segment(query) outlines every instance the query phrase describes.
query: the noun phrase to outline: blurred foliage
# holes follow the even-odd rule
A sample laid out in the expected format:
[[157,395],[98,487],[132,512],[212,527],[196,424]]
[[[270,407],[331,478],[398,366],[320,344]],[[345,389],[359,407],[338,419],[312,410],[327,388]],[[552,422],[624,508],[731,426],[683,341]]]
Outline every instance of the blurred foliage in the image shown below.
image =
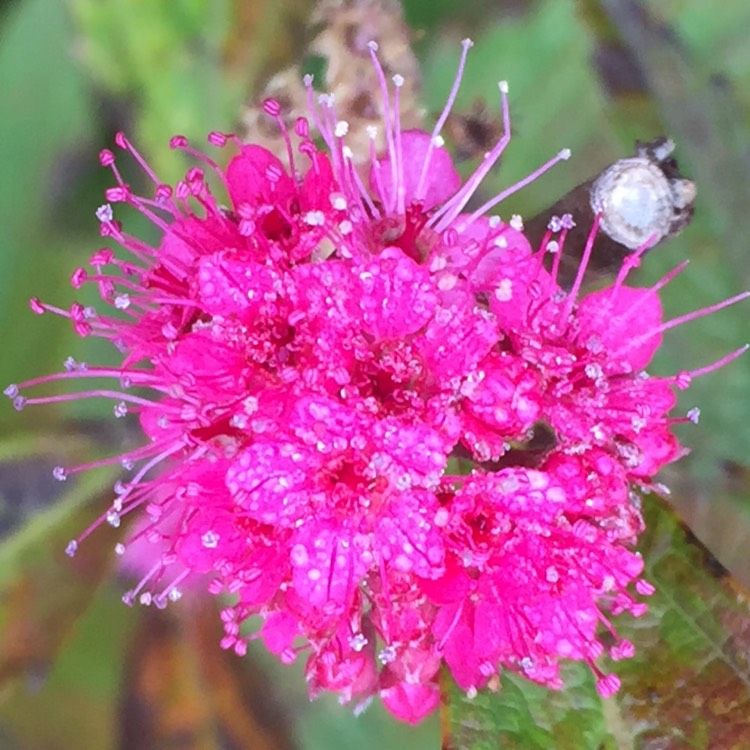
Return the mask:
[[[641,279],[653,280],[687,256],[693,263],[667,290],[666,310],[672,316],[729,296],[750,285],[750,46],[750,3],[728,0],[717,6],[696,0],[483,0],[461,4],[440,0],[405,0],[405,9],[423,65],[425,102],[431,113],[439,112],[453,78],[461,37],[475,39],[458,105],[466,113],[481,98],[497,114],[496,80],[510,80],[514,140],[484,193],[512,183],[565,146],[574,157],[513,198],[501,210],[531,215],[633,148],[633,140],[666,133],[676,139],[682,170],[699,184],[697,219],[685,233],[648,257]],[[109,177],[98,167],[97,152],[124,128],[166,181],[180,175],[186,164],[165,146],[176,131],[202,143],[207,131],[235,129],[242,106],[268,75],[303,56],[310,0],[14,0],[0,14],[0,224],[2,231],[0,315],[5,336],[0,378],[5,384],[59,369],[67,354],[83,360],[107,355],[74,336],[60,320],[33,317],[25,304],[34,295],[64,307],[72,299],[67,278],[99,243],[94,211]],[[178,728],[181,706],[218,690],[238,705],[264,705],[267,697],[287,720],[283,732],[249,711],[236,737],[264,737],[268,747],[332,748],[438,747],[437,721],[414,730],[396,724],[376,705],[358,719],[329,699],[307,704],[301,667],[282,668],[259,651],[243,662],[245,675],[187,658],[197,650],[190,603],[167,630],[139,611],[124,610],[119,600],[120,581],[102,583],[113,535],[103,530],[92,536],[89,554],[73,564],[61,554],[68,537],[94,515],[110,476],[100,476],[52,489],[46,477],[58,451],[95,453],[114,440],[98,422],[67,427],[71,409],[52,407],[16,415],[5,400],[0,405],[0,745],[5,750],[67,750],[74,747],[127,750],[123,694],[148,693],[156,705],[171,705]],[[750,532],[748,453],[750,449],[750,361],[747,357],[693,384],[680,407],[701,406],[704,421],[681,436],[696,452],[667,475],[678,507],[720,560],[746,581],[750,578],[744,542]],[[585,673],[572,669],[579,718],[563,713],[553,728],[561,744],[550,744],[550,728],[534,712],[545,698],[534,686],[508,678],[504,721],[534,728],[526,747],[608,747],[639,747],[640,738],[617,734],[637,714],[637,705],[602,708]],[[746,304],[670,331],[656,369],[661,373],[701,366],[744,342],[748,332]],[[184,747],[234,748],[231,730],[222,731],[221,701],[205,706],[201,728],[182,723]],[[690,654],[653,644],[642,653],[667,675],[698,659],[706,639],[689,627],[681,632]],[[675,611],[684,612],[685,575],[705,562],[687,548],[682,566],[651,560]],[[681,533],[663,513],[647,543],[662,546]],[[704,589],[685,594],[691,602],[726,596],[725,589],[706,580]],[[734,631],[725,621],[711,642],[714,655],[727,647],[718,637]],[[653,617],[672,617],[662,599],[655,599]],[[23,437],[20,430],[33,430],[44,439]],[[696,610],[692,622],[703,623],[707,613]],[[722,737],[711,748],[735,747]]]

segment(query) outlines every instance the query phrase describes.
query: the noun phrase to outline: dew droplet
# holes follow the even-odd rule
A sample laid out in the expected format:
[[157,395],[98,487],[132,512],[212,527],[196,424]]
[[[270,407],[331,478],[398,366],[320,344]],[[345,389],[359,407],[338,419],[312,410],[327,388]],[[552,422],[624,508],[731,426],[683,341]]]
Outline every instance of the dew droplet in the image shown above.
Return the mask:
[[204,547],[208,549],[214,549],[217,547],[220,537],[217,533],[211,530],[207,530],[201,537],[201,542]]
[[368,640],[364,634],[360,632],[356,634],[349,639],[349,644],[355,652],[360,652],[368,644]]
[[394,646],[390,645],[380,651],[378,656],[379,661],[384,665],[392,663],[396,658],[396,650]]
[[296,544],[292,549],[290,555],[291,561],[293,565],[301,567],[307,564],[309,560],[309,557],[307,549],[303,544]]

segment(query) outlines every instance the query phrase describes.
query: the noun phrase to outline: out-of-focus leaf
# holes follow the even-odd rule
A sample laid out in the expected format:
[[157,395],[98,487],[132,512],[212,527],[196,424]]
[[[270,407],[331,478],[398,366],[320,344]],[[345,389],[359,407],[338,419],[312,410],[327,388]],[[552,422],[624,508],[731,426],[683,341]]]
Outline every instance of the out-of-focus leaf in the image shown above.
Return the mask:
[[116,702],[123,662],[123,645],[128,633],[138,620],[139,612],[131,613],[130,617],[123,616],[124,607],[116,586],[105,586],[98,589],[90,605],[80,612],[80,618],[66,634],[64,644],[53,664],[43,673],[26,680],[16,680],[0,692],[0,738],[8,743],[0,745],[6,750],[68,750],[73,748],[103,750],[115,750]]
[[403,4],[408,22],[419,32],[427,31],[433,34],[439,25],[447,25],[456,33],[465,33],[467,29],[478,26],[497,25],[512,17],[523,16],[534,4],[534,0],[475,0],[471,3],[459,4],[452,0],[404,0]]
[[127,657],[127,669],[120,709],[120,750],[167,750],[178,747],[188,750],[287,750],[295,746],[291,738],[292,724],[275,701],[264,676],[250,658],[240,659],[232,652],[221,651],[218,644],[222,635],[218,613],[209,602],[186,601],[169,612],[150,611],[142,618]]
[[300,62],[309,33],[310,14],[315,4],[309,0],[286,0],[282,3],[271,0],[244,0],[234,4],[234,11],[224,45],[224,58],[227,69],[231,75],[242,76],[246,94],[252,93],[261,79],[274,74],[292,64]]
[[678,477],[674,481],[668,480],[671,485],[682,487],[680,491],[679,513],[690,529],[694,529],[706,545],[733,574],[745,588],[750,589],[750,562],[747,549],[750,532],[750,467],[730,461],[725,461],[721,464],[719,477],[711,484],[696,484],[685,487],[686,482]]
[[[61,287],[66,287],[72,266],[69,239],[61,237],[61,221],[54,218],[49,206],[55,192],[71,192],[72,175],[68,172],[55,174],[61,149],[86,140],[91,131],[90,97],[83,85],[70,54],[70,30],[64,4],[42,0],[27,0],[9,5],[3,14],[0,41],[0,161],[3,167],[0,182],[0,225],[2,229],[2,246],[0,250],[0,278],[3,284],[0,296],[3,354],[0,364],[0,391],[11,381],[19,380],[61,364],[71,337],[59,334],[70,329],[49,317],[35,320],[28,309],[28,298],[33,294],[50,300]],[[0,424],[19,421],[5,398],[0,403]],[[34,323],[33,338],[26,327]]]
[[179,133],[204,144],[207,132],[213,129],[231,129],[232,118],[239,108],[238,82],[222,78],[222,46],[230,19],[230,3],[221,0],[211,4],[196,0],[161,0],[146,3],[133,0],[72,0],[70,6],[82,33],[80,41],[84,61],[92,77],[101,85],[121,95],[135,98],[138,104],[138,114],[134,133],[128,134],[149,156],[154,168],[165,182],[180,179],[186,163],[168,149],[167,142],[170,136]]
[[[512,214],[533,215],[555,202],[561,195],[633,149],[631,143],[625,153],[604,118],[605,98],[595,73],[589,65],[590,41],[584,27],[576,21],[575,4],[570,0],[535,3],[527,14],[503,16],[498,24],[482,28],[470,53],[457,102],[458,111],[468,112],[477,99],[486,100],[490,111],[499,111],[498,80],[508,80],[512,129],[511,143],[504,153],[500,168],[483,183],[483,198],[487,197],[520,179],[564,148],[572,149],[572,158],[549,172],[531,186],[504,202],[498,210],[507,219]],[[431,111],[438,112],[442,109],[455,73],[460,47],[455,37],[432,44],[423,65],[425,95]]]
[[143,150],[162,179],[167,182],[180,179],[185,163],[167,148],[168,137],[180,133],[202,145],[211,130],[234,131],[244,101],[262,73],[271,66],[288,64],[288,57],[292,52],[290,25],[300,26],[302,11],[312,7],[301,0],[293,4],[259,1],[237,3],[221,0],[210,2],[199,0],[158,0],[146,3],[135,0],[71,0],[71,6],[80,29],[84,60],[93,78],[110,90],[137,99],[138,115],[134,133],[130,134]]
[[633,748],[692,748],[696,750],[742,750],[750,746],[750,598],[676,517],[673,511],[656,498],[648,498],[647,529],[638,545],[646,561],[646,576],[656,587],[646,615],[639,619],[620,618],[614,622],[621,636],[632,639],[637,649],[635,658],[607,666],[622,677],[622,689],[613,699],[603,700],[598,697],[587,668],[568,664],[563,674],[569,685],[559,693],[548,691],[520,678],[504,674],[499,692],[484,691],[470,700],[446,678],[445,682],[444,721],[444,746],[453,750],[475,750],[495,747],[543,750],[583,750]]
[[[393,718],[377,698],[361,715],[355,715],[350,706],[341,706],[334,695],[323,695],[312,704],[300,701],[298,708],[300,719],[300,729],[299,736],[305,750],[329,750],[333,748],[356,748],[360,750],[380,750],[387,748],[417,750],[433,750],[439,746],[440,738],[437,716],[431,716],[416,726],[408,726]],[[295,687],[304,687],[303,675],[297,675],[295,683],[289,683]]]
[[[0,688],[14,677],[23,676],[33,679],[43,675],[73,626],[87,606],[108,569],[107,561],[112,557],[112,539],[105,531],[89,539],[72,561],[64,553],[68,541],[79,534],[108,504],[107,486],[111,486],[112,473],[102,472],[71,479],[58,490],[58,496],[30,498],[9,493],[15,492],[49,490],[42,477],[18,477],[3,487],[2,502],[9,516],[16,510],[16,526],[8,529],[9,535],[0,547]],[[57,463],[72,463],[91,447],[86,440],[69,436],[66,442],[46,440],[7,442],[0,457],[1,474],[48,472]],[[36,507],[48,505],[50,509],[27,518],[23,515],[26,504]]]

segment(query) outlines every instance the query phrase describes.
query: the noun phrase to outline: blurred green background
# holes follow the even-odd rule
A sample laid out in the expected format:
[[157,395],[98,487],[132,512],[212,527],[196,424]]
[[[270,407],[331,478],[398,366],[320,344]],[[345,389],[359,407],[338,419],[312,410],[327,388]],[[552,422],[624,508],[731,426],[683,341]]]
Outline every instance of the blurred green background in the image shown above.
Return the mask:
[[[65,544],[106,502],[111,475],[95,476],[63,486],[50,481],[51,466],[102,451],[113,452],[129,438],[107,407],[28,409],[18,416],[5,399],[0,405],[0,742],[2,750],[149,749],[132,727],[154,725],[153,735],[177,729],[175,748],[235,748],[237,736],[254,738],[248,747],[323,749],[333,747],[439,747],[437,720],[415,730],[395,724],[375,705],[359,718],[327,699],[308,704],[300,668],[280,668],[258,651],[240,664],[213,656],[212,614],[187,601],[181,614],[159,617],[124,608],[118,599],[126,584],[109,570],[114,533],[104,529],[73,564],[62,555]],[[665,291],[669,317],[718,301],[750,286],[750,2],[729,0],[714,6],[700,0],[468,0],[405,0],[404,11],[422,68],[424,103],[429,116],[439,112],[453,78],[461,38],[471,36],[475,41],[457,107],[466,114],[483,98],[490,119],[497,114],[496,81],[509,80],[514,138],[500,169],[485,185],[485,195],[518,179],[565,146],[574,157],[501,206],[502,214],[532,215],[616,159],[631,153],[634,140],[665,134],[675,139],[682,171],[696,181],[699,195],[695,220],[684,234],[652,252],[640,273],[642,281],[654,280],[686,257],[690,268]],[[63,320],[32,316],[26,301],[33,295],[64,307],[72,300],[68,277],[100,243],[94,211],[109,180],[96,158],[120,128],[132,136],[163,176],[175,179],[186,166],[166,145],[171,134],[184,133],[200,144],[209,130],[235,131],[243,107],[272,73],[302,59],[319,66],[306,50],[313,1],[290,0],[6,0],[0,6],[0,312],[3,350],[0,375],[2,385],[60,369],[64,359],[112,358],[110,353],[74,336]],[[699,405],[702,424],[679,432],[694,454],[664,474],[681,515],[740,580],[750,582],[746,545],[750,535],[750,357],[697,381],[681,399],[680,412]],[[750,340],[750,305],[743,304],[670,332],[653,370],[661,374],[699,367]]]

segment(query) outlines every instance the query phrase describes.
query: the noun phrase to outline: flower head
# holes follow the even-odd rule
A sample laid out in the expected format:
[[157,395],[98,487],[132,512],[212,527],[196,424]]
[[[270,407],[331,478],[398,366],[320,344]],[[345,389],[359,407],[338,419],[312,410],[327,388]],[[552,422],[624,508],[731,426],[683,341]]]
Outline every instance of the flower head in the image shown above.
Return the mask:
[[[288,145],[286,164],[264,148],[216,132],[210,144],[235,150],[225,169],[177,136],[170,143],[199,161],[176,186],[164,186],[126,137],[117,135],[117,146],[138,162],[153,186],[148,196],[137,195],[123,180],[113,151],[101,152],[116,181],[97,213],[102,235],[125,252],[102,248],[72,278],[73,287],[95,283],[104,304],[100,311],[74,303],[68,311],[33,300],[32,309],[68,317],[79,335],[105,337],[122,352],[122,364],[114,369],[66,362],[66,371],[5,389],[18,406],[87,397],[111,399],[115,416],[137,415],[146,438],[144,445],[107,461],[55,470],[58,480],[98,465],[119,461],[128,475],[117,483],[111,509],[67,548],[70,555],[95,527],[137,511],[142,520],[118,554],[148,543],[154,562],[124,601],[167,606],[187,583],[235,597],[223,611],[224,646],[244,655],[249,641],[259,638],[286,663],[305,652],[311,693],[333,690],[344,700],[365,701],[377,693],[398,718],[416,722],[438,704],[437,671],[445,662],[463,688],[475,691],[507,667],[552,688],[561,688],[560,659],[582,660],[592,666],[603,696],[617,690],[617,676],[603,674],[596,662],[602,653],[601,626],[614,633],[613,658],[629,656],[633,646],[617,636],[608,614],[644,612],[643,562],[631,548],[643,526],[635,486],[650,487],[656,470],[683,452],[671,431],[674,389],[732,357],[695,373],[660,379],[644,373],[664,331],[684,319],[663,323],[658,291],[675,273],[647,290],[625,285],[627,272],[647,247],[641,247],[611,286],[582,297],[581,286],[597,227],[593,227],[577,279],[568,292],[557,283],[557,266],[572,219],[556,218],[540,248],[531,248],[519,221],[489,214],[500,201],[570,155],[563,150],[525,179],[468,213],[471,198],[510,140],[507,85],[500,83],[505,133],[474,174],[462,182],[439,135],[454,98],[470,43],[465,42],[454,89],[433,133],[401,130],[398,117],[400,76],[390,91],[372,44],[373,65],[382,89],[385,153],[372,146],[366,171],[347,146],[347,122],[338,120],[332,96],[316,97],[307,78],[310,113],[288,132],[276,101],[264,104]],[[128,233],[119,220],[120,203],[138,211],[160,230],[155,246]],[[29,397],[20,393],[56,381],[109,381],[74,394]],[[542,423],[552,442],[536,454],[522,449]],[[213,197],[211,181],[225,189],[228,205]],[[253,634],[242,626],[254,614],[263,622]],[[317,147],[310,122],[326,145]]]

